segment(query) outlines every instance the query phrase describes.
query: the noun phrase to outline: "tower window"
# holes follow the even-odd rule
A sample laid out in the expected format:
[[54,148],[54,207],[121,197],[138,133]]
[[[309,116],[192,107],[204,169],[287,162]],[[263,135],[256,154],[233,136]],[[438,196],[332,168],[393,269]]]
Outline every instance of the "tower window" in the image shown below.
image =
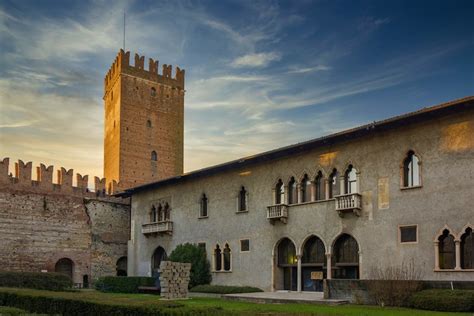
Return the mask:
[[151,96],[154,97],[156,96],[156,88],[152,87],[151,90]]
[[420,162],[418,158],[413,151],[409,151],[403,163],[403,187],[415,187],[420,186]]
[[151,120],[147,120],[147,127],[149,128],[153,127],[152,126]]
[[156,151],[152,151],[151,154],[151,160],[153,161],[157,161],[157,155]]

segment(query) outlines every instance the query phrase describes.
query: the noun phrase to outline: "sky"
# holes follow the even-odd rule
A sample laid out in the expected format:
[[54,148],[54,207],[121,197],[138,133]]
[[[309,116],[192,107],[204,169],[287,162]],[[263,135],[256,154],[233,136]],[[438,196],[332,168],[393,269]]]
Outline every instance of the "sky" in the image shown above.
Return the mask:
[[102,176],[104,119],[103,104],[103,79],[123,42],[123,13],[126,12],[126,50],[186,69],[185,124],[185,172],[325,135],[363,124],[474,94],[474,1],[333,1],[229,1],[96,1],[0,0],[0,158],[11,157],[10,166],[18,159],[73,169],[82,174]]

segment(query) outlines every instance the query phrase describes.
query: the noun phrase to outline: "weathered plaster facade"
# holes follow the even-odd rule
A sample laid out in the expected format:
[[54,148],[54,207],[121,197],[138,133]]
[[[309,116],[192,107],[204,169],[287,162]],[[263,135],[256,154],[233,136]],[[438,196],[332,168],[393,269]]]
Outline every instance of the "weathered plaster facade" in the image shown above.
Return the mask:
[[[335,239],[344,233],[354,236],[359,248],[359,278],[370,278],[375,269],[413,263],[425,280],[474,280],[474,270],[452,270],[436,271],[434,242],[445,227],[449,227],[450,233],[457,236],[470,224],[474,224],[474,210],[472,202],[474,195],[474,96],[443,106],[386,121],[327,137],[308,150],[299,150],[297,145],[263,154],[229,163],[230,167],[216,167],[129,190],[128,194],[132,196],[131,214],[131,239],[128,245],[128,275],[150,275],[152,254],[159,245],[169,254],[177,245],[185,242],[205,243],[209,260],[213,262],[213,251],[216,244],[222,248],[227,242],[231,249],[231,272],[213,272],[213,283],[218,284],[257,286],[267,290],[283,289],[282,270],[276,266],[276,246],[285,236],[295,243],[297,258],[301,255],[304,242],[312,235],[318,236],[324,243],[326,256],[331,261]],[[320,170],[326,179],[335,167],[342,175],[350,164],[358,170],[358,192],[362,197],[360,216],[350,213],[339,217],[334,199],[289,205],[287,223],[276,221],[273,226],[267,218],[267,207],[275,204],[275,185],[280,178],[287,185],[292,176],[299,182],[306,173],[312,181]],[[142,234],[142,225],[150,223],[150,208],[160,200],[170,201],[172,231],[165,234]],[[421,186],[407,189],[402,187],[402,174],[403,160],[412,149],[420,160]],[[413,243],[399,243],[399,225],[417,225],[417,241]],[[237,212],[237,199],[242,185],[248,192],[248,212]],[[200,198],[204,192],[208,199],[208,217],[200,218]],[[250,239],[250,252],[240,252],[240,239]],[[302,278],[298,276],[298,287],[301,288]]]

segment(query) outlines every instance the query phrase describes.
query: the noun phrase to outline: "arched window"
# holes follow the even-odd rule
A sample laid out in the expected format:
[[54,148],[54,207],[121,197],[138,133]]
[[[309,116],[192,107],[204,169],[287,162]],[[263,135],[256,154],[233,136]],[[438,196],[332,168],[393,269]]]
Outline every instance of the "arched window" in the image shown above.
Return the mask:
[[231,271],[231,250],[228,244],[225,244],[224,250],[223,251],[224,271]]
[[286,238],[282,239],[278,246],[278,265],[281,266],[296,265],[297,261],[296,254],[296,249],[294,243],[290,240],[291,239]]
[[119,276],[127,276],[127,258],[128,257],[124,256],[118,259],[116,263],[116,275]]
[[221,271],[222,269],[222,253],[219,245],[217,244],[214,250],[214,263],[215,271]]
[[73,262],[71,259],[67,258],[61,258],[63,259],[59,259],[55,265],[55,272],[63,274],[69,276],[72,280],[73,278]]
[[247,192],[244,186],[242,186],[240,191],[239,192],[239,199],[238,203],[239,207],[238,206],[238,211],[241,212],[247,211]]
[[315,236],[311,236],[306,242],[303,249],[302,259],[302,263],[305,264],[313,263],[314,264],[325,264],[325,247],[321,239]]
[[158,220],[157,210],[156,210],[155,206],[153,206],[151,207],[150,218],[150,222],[157,222]]
[[315,179],[315,186],[316,192],[315,197],[317,201],[324,200],[325,198],[325,184],[322,172],[320,171],[319,171]]
[[152,87],[151,90],[151,96],[154,97],[156,96],[156,88]]
[[276,185],[275,192],[276,196],[275,197],[275,204],[285,204],[285,196],[284,187],[283,183],[281,179],[279,179]]
[[474,269],[474,234],[473,229],[469,227],[465,231],[465,232],[461,237],[461,268],[464,269]]
[[303,200],[299,201],[302,203],[311,201],[311,188],[312,184],[307,174],[305,174],[301,182],[301,199]]
[[345,194],[348,194],[357,193],[357,170],[351,165],[349,165],[349,166],[345,173],[344,180]]
[[420,184],[420,177],[419,160],[418,158],[413,151],[409,151],[406,158],[405,159],[403,165],[403,186],[406,187],[412,187],[419,186]]
[[169,221],[170,219],[170,208],[168,203],[165,203],[165,205],[163,209],[163,221]]
[[333,248],[333,261],[334,275],[333,273],[334,278],[355,279],[359,278],[359,248],[356,240],[351,236],[347,234],[343,234],[335,241]]
[[153,127],[152,126],[151,120],[147,120],[147,127],[149,128]]
[[160,202],[158,209],[158,213],[157,211],[158,215],[157,220],[158,222],[162,222],[164,219],[164,212],[163,207]]
[[151,154],[151,160],[153,161],[157,161],[157,155],[156,151],[152,151]]
[[455,269],[455,243],[453,235],[450,234],[449,230],[445,229],[442,235],[438,238],[439,244],[439,269]]
[[293,176],[291,179],[288,185],[288,189],[289,193],[288,198],[289,198],[288,203],[290,204],[294,204],[298,203],[297,192],[297,184]]
[[337,170],[338,169],[333,169],[333,172],[330,174],[329,179],[329,198],[333,198],[338,195],[340,194],[340,185],[338,179],[339,174]]
[[208,215],[208,197],[207,199],[206,194],[203,193],[201,198],[200,209],[200,217],[207,217]]
[[152,270],[152,276],[154,277],[158,276],[161,262],[166,260],[167,259],[167,255],[165,249],[160,246],[156,248],[152,256],[152,264],[151,262]]

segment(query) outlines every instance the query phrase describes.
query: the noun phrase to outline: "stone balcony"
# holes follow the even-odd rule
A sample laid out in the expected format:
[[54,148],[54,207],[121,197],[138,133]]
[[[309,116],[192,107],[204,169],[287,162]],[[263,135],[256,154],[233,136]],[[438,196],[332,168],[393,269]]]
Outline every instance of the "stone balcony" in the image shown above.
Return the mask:
[[172,234],[173,228],[173,222],[169,220],[165,220],[167,221],[162,221],[150,223],[143,224],[142,227],[142,232],[144,235],[161,234]]
[[267,207],[267,219],[271,221],[269,222],[273,225],[275,221],[280,221],[284,223],[285,224],[287,223],[288,213],[288,205],[284,204],[278,204],[276,205],[272,205]]
[[341,218],[347,213],[353,213],[357,216],[360,216],[360,212],[362,207],[362,196],[358,193],[350,193],[352,194],[347,194],[343,195],[335,196],[335,208]]

